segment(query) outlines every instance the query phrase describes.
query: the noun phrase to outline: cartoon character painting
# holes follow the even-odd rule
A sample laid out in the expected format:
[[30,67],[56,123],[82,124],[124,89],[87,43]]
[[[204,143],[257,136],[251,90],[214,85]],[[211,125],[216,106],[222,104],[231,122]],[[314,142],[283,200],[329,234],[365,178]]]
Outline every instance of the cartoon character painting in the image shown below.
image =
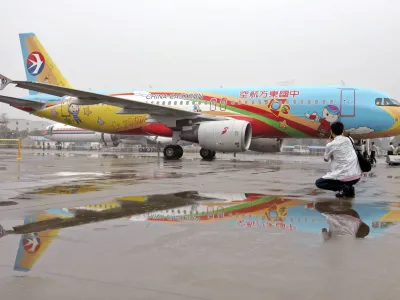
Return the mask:
[[202,112],[200,108],[200,106],[196,101],[193,105],[193,111],[196,112]]
[[74,104],[70,104],[69,108],[68,109],[69,112],[73,117],[76,123],[82,123],[82,122],[78,115],[80,110],[80,107],[79,106]]
[[340,115],[340,111],[338,107],[334,105],[328,105],[326,106],[325,106],[322,112],[322,116],[318,116],[317,112],[313,112],[312,114],[306,113],[306,117],[309,119],[320,123],[320,124],[317,130],[317,135],[321,137],[327,136],[328,135],[330,131],[330,127],[331,123],[332,123],[339,120]]

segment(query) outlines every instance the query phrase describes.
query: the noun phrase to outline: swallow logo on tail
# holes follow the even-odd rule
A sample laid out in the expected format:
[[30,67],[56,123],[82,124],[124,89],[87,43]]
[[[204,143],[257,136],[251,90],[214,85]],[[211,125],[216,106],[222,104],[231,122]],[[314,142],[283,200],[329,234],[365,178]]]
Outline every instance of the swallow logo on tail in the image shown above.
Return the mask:
[[39,250],[41,243],[40,239],[37,234],[28,234],[23,237],[23,246],[26,252],[32,253],[36,253]]
[[26,64],[27,64],[27,69],[30,74],[34,76],[38,75],[42,72],[45,65],[45,60],[43,55],[39,52],[33,52],[29,54]]

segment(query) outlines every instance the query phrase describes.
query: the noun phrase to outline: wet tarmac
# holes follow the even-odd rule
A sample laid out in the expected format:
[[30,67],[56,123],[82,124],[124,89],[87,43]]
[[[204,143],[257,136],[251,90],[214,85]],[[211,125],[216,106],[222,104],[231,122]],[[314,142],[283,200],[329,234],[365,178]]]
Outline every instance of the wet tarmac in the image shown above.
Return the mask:
[[[198,155],[187,154],[179,161],[165,161],[155,155],[68,153],[25,151],[21,162],[5,151],[0,151],[0,223],[4,228],[4,235],[0,240],[0,284],[2,299],[109,299],[113,298],[146,299],[253,299],[260,297],[271,299],[397,299],[400,291],[396,271],[400,264],[397,259],[400,248],[400,187],[400,167],[388,167],[382,158],[376,167],[356,185],[356,197],[352,199],[336,199],[333,192],[315,190],[314,181],[326,172],[327,166],[320,157],[260,156],[238,155],[236,159],[227,154],[212,162],[201,160]],[[369,228],[369,234],[363,239],[331,239],[325,242],[320,231],[327,226],[324,213],[357,214]]]

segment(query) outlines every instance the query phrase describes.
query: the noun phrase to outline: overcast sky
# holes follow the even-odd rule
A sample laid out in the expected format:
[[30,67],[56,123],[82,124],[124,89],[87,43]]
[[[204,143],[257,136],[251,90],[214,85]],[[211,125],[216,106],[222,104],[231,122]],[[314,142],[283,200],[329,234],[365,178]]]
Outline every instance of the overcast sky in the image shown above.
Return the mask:
[[[12,78],[26,80],[18,36],[19,32],[34,32],[40,40],[70,83],[79,88],[105,89],[140,88],[199,87],[259,85],[273,85],[279,82],[292,79],[299,85],[340,84],[342,79],[347,85],[367,86],[385,91],[400,99],[400,86],[398,79],[400,60],[400,22],[398,16],[400,5],[398,1],[383,0],[379,1],[343,0],[330,1],[312,0],[247,0],[243,1],[231,0],[125,0],[102,1],[48,0],[13,0],[2,3],[0,18],[0,73]],[[0,112],[7,112],[10,117],[33,118],[26,114],[1,103]],[[14,96],[27,95],[27,91],[10,86],[0,94]]]

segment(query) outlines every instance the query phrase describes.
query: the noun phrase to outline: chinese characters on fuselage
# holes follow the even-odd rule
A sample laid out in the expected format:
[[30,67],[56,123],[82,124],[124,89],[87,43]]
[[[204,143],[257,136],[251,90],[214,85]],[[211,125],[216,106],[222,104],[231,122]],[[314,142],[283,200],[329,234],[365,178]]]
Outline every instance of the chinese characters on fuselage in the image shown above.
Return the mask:
[[301,93],[297,90],[279,90],[281,91],[276,90],[273,90],[269,91],[240,91],[239,96],[239,98],[247,99],[250,98],[254,99],[255,98],[282,98],[295,97],[299,95]]

